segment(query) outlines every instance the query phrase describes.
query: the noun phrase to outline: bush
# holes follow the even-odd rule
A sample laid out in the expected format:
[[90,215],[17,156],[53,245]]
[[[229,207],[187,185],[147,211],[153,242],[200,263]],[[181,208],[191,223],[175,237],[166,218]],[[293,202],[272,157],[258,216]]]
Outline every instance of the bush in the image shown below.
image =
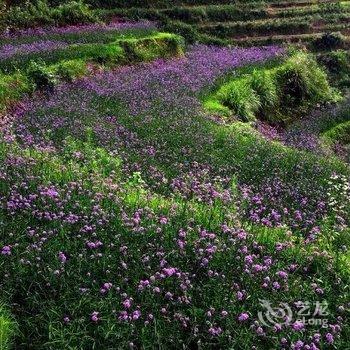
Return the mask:
[[71,24],[69,25],[82,24],[93,23],[98,21],[98,19],[94,13],[88,6],[81,1],[73,1],[68,3],[60,5],[55,9],[53,11],[53,17],[57,25],[62,25]]
[[301,103],[306,101],[314,103],[329,101],[332,97],[332,92],[325,72],[320,68],[315,60],[311,56],[304,53],[299,53],[293,55],[277,72],[277,83],[280,89],[280,98],[286,105],[291,106],[300,105]]
[[252,88],[247,80],[245,78],[236,80],[227,85],[221,92],[218,97],[222,99],[223,105],[229,107],[238,117],[244,121],[253,121],[261,105],[260,100],[256,93]]
[[55,68],[55,74],[61,78],[61,79],[66,81],[69,82],[73,82],[75,79],[84,75],[87,73],[87,69],[86,64],[84,60],[71,60],[67,61],[64,61],[59,63]]
[[0,348],[1,350],[5,350],[10,349],[11,341],[11,339],[15,332],[16,327],[14,322],[5,307],[0,303]]
[[317,50],[325,51],[339,49],[344,47],[344,43],[345,41],[343,36],[339,33],[326,33],[321,36],[323,37],[318,38],[313,41],[312,46]]
[[259,70],[255,69],[252,74],[250,83],[252,88],[260,98],[260,105],[259,114],[266,119],[271,119],[271,116],[278,107],[279,102],[277,88],[275,79],[271,71],[263,69]]
[[328,71],[332,74],[341,74],[348,75],[350,72],[350,57],[349,52],[342,50],[337,50],[339,51],[334,51],[324,54],[319,55],[318,57],[318,61],[326,67]]
[[37,90],[48,90],[52,91],[57,82],[55,74],[43,62],[39,62],[31,61],[27,69],[27,75],[30,81],[33,85],[33,88]]
[[5,24],[11,29],[17,29],[33,27],[41,25],[54,25],[55,21],[52,17],[52,12],[48,5],[46,1],[39,0],[34,3],[27,3],[23,6],[19,6],[11,7],[6,13]]
[[95,13],[89,9],[87,5],[80,1],[72,1],[62,4],[57,7],[51,7],[46,0],[37,0],[37,1],[26,4],[22,6],[15,6],[10,8],[6,13],[4,20],[6,26],[12,29],[18,29],[49,25],[68,25],[83,24],[97,22],[98,19]]
[[187,43],[192,44],[198,42],[200,38],[200,36],[198,32],[192,25],[177,21],[166,21],[162,26],[162,30],[168,32],[174,33],[181,36],[185,39]]

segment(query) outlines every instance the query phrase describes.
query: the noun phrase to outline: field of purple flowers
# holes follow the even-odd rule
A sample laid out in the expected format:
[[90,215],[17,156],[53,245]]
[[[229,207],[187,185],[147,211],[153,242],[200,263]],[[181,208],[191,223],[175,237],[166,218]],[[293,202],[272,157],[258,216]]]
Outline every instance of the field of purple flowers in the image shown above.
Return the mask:
[[[292,133],[304,128],[297,125],[282,131],[266,124],[227,121],[204,110],[200,95],[229,72],[232,76],[242,67],[283,61],[288,54],[285,49],[275,46],[242,49],[194,45],[183,56],[105,70],[72,82],[59,84],[52,93],[38,92],[16,104],[1,122],[0,163],[0,298],[10,313],[14,331],[13,344],[16,349],[279,349],[349,349],[350,337],[349,314],[350,174],[349,165],[333,152],[313,152],[290,141]],[[27,45],[39,51],[50,46],[46,40],[38,44],[19,41],[15,47],[6,46],[0,58],[27,51]]]

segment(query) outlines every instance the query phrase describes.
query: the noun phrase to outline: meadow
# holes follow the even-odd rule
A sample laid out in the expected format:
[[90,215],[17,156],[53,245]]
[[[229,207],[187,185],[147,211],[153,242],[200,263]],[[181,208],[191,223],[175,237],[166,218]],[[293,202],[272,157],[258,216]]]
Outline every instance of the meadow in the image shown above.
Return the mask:
[[[281,349],[304,350],[350,349],[350,140],[349,57],[347,31],[348,2],[268,1],[237,2],[208,0],[167,2],[157,1],[92,0],[84,2],[15,2],[4,7],[4,27],[0,42],[0,349],[205,349],[264,350]],[[290,46],[290,37],[308,34],[307,39]],[[340,33],[328,32],[328,24],[337,30],[344,25]],[[313,20],[317,23],[318,32],[308,29]],[[289,36],[276,41],[275,35]]]

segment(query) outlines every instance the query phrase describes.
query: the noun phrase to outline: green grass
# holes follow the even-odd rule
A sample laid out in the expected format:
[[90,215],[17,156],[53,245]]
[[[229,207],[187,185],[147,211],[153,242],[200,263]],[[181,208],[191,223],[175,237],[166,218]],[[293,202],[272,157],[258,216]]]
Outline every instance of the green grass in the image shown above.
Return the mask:
[[[132,54],[134,50],[143,50],[141,60],[150,60],[157,56],[179,54],[182,49],[181,39],[173,34],[158,33],[137,38],[121,37],[113,42],[107,43],[72,44],[65,48],[55,50],[48,52],[42,52],[17,55],[5,60],[0,60],[0,69],[5,72],[11,72],[17,69],[23,70],[31,61],[39,60],[43,61],[47,64],[55,64],[63,60],[74,60],[76,59],[88,61],[94,61],[98,63],[124,63],[135,58]],[[125,52],[126,47],[129,51]],[[139,53],[135,52],[136,56]]]
[[[300,333],[285,327],[281,334],[266,326],[267,337],[257,335],[255,323],[262,299],[268,299],[276,306],[283,301],[294,305],[296,301],[327,302],[329,306],[328,323],[335,324],[343,317],[342,333],[335,337],[336,347],[346,349],[350,332],[347,309],[341,314],[339,307],[348,304],[350,231],[337,222],[340,214],[347,225],[350,200],[346,187],[350,172],[349,166],[336,157],[324,157],[267,140],[248,122],[218,123],[204,115],[199,103],[186,105],[187,97],[192,101],[198,97],[190,91],[175,95],[157,74],[144,88],[151,89],[152,106],[136,115],[129,112],[126,105],[133,107],[137,97],[102,94],[75,85],[52,96],[49,104],[34,99],[33,109],[14,122],[14,130],[25,130],[43,140],[44,147],[21,145],[22,135],[12,142],[0,141],[0,217],[0,234],[12,250],[10,255],[0,254],[1,285],[4,299],[18,323],[17,329],[5,307],[0,307],[0,350],[6,350],[14,333],[14,348],[57,349],[168,349],[276,349],[285,335],[291,344],[300,339],[307,341],[317,332],[322,332],[322,347],[327,348],[324,339],[328,330],[310,326]],[[308,54],[295,51],[288,56],[265,63],[243,67],[220,78],[200,94],[205,107],[228,118],[234,115],[247,122],[259,118],[272,122],[281,122],[288,113],[335,99],[326,74]],[[147,61],[160,57],[177,56],[183,54],[183,40],[175,35],[161,33],[141,38],[125,38],[112,43],[86,43],[77,55],[44,62],[41,71],[68,81],[86,74],[87,62],[97,62],[106,66]],[[278,227],[267,227],[250,221],[250,201],[241,193],[243,184],[262,197],[263,206],[292,213],[306,209],[303,221],[284,222]],[[0,78],[0,101],[4,106],[20,97],[33,84],[23,72]],[[332,139],[348,137],[349,123],[338,124],[346,114],[331,119],[322,131]],[[128,313],[141,309],[142,318],[126,322],[117,320],[126,298],[133,300]],[[317,239],[308,241],[313,210],[327,202],[327,213],[316,218],[312,225],[320,228]],[[261,273],[247,272],[252,267],[244,260],[251,255],[255,263],[267,266]],[[283,286],[278,291],[263,285],[267,277]],[[164,267],[176,267],[176,274],[163,278]],[[177,180],[186,191],[182,193],[172,189],[172,180]],[[238,315],[243,312],[250,314],[248,323],[238,322]],[[224,330],[217,336],[211,336],[209,329],[219,326]],[[208,191],[211,202],[197,196],[196,190],[200,193]],[[90,249],[88,244],[99,240],[103,244],[97,249]],[[155,146],[156,156],[144,152],[150,145]],[[112,288],[106,292],[100,291],[106,282],[112,282]],[[278,274],[288,270],[288,279],[282,280]],[[100,312],[96,323],[91,317],[93,311]],[[238,300],[237,291],[244,291],[244,300]],[[147,278],[151,287],[139,288]],[[322,289],[322,295],[315,292],[314,283]],[[229,200],[220,195],[229,192]],[[163,102],[161,92],[167,94]],[[153,289],[160,286],[159,294]]]
[[[196,240],[196,230],[189,231],[186,251],[178,256],[175,247],[179,227],[198,226],[211,232],[220,232],[220,224],[226,219],[228,225],[239,225],[236,217],[228,219],[227,213],[235,213],[235,206],[226,205],[219,200],[212,205],[178,197],[168,197],[149,191],[138,174],[126,178],[122,175],[120,159],[94,144],[92,135],[87,135],[87,142],[66,138],[62,154],[53,154],[44,150],[29,149],[23,150],[15,144],[7,145],[0,142],[0,160],[15,157],[24,161],[26,165],[20,169],[9,168],[18,176],[30,176],[29,189],[35,191],[38,185],[44,186],[69,187],[73,183],[81,184],[77,192],[72,191],[66,205],[73,210],[78,207],[88,216],[98,202],[103,211],[115,213],[105,229],[97,232],[106,246],[100,259],[93,259],[90,253],[83,250],[85,237],[79,237],[73,227],[67,224],[60,228],[59,234],[52,237],[47,241],[40,256],[46,256],[38,264],[49,271],[62,268],[56,260],[60,251],[69,252],[69,260],[58,278],[51,273],[44,274],[50,284],[49,292],[61,291],[55,296],[31,281],[42,278],[33,265],[17,267],[16,260],[12,260],[8,273],[15,274],[22,282],[16,289],[16,296],[22,296],[30,290],[30,304],[21,307],[39,306],[33,314],[22,314],[21,309],[17,309],[20,325],[25,334],[17,333],[16,342],[17,346],[26,346],[29,335],[37,348],[87,348],[92,344],[96,347],[112,347],[117,340],[121,348],[127,348],[129,341],[133,340],[151,348],[155,342],[164,349],[171,345],[172,338],[182,342],[185,347],[190,345],[185,333],[177,324],[162,320],[161,315],[155,314],[158,323],[147,327],[141,323],[134,327],[143,330],[134,335],[128,325],[121,323],[116,327],[115,314],[110,315],[109,310],[122,302],[114,293],[101,298],[93,293],[79,294],[78,301],[76,287],[90,283],[94,287],[99,286],[111,277],[106,272],[106,266],[114,266],[117,253],[114,247],[116,239],[113,233],[118,235],[118,243],[127,245],[134,256],[122,276],[113,277],[113,282],[121,285],[127,294],[154,311],[163,306],[157,297],[152,295],[134,294],[133,286],[138,284],[144,273],[138,261],[150,250],[154,241],[165,246],[168,262],[183,269],[196,268],[198,256],[193,252],[201,241]],[[335,278],[349,278],[348,259],[340,248],[349,238],[342,232],[336,237],[330,225],[324,225],[319,243],[306,244],[296,236],[291,235],[287,228],[269,228],[240,222],[239,227],[250,233],[243,245],[263,245],[263,256],[273,256],[274,265],[271,270],[272,275],[297,261],[298,270],[289,276],[289,288],[281,300],[281,294],[261,290],[259,281],[247,275],[242,283],[251,297],[244,303],[233,301],[227,305],[227,293],[232,293],[232,288],[207,277],[197,267],[195,290],[187,293],[193,298],[191,304],[185,309],[193,319],[204,327],[208,305],[220,310],[225,305],[231,316],[224,322],[228,329],[237,329],[242,337],[231,340],[237,347],[243,338],[248,349],[257,343],[264,349],[267,342],[255,337],[243,326],[236,323],[236,317],[241,312],[247,310],[253,314],[259,307],[259,298],[267,298],[272,302],[299,300],[306,299],[310,301],[319,300],[310,286],[311,281],[317,281],[326,291],[321,300],[327,300],[332,313],[337,306],[333,294],[345,288],[344,282],[333,283]],[[292,165],[320,162],[307,156],[297,158],[300,153],[264,141],[244,124],[235,124],[229,129],[221,127],[219,132],[225,132],[222,146],[217,148],[219,161],[243,161],[253,171],[258,171],[257,164],[247,161],[247,156],[252,149],[260,149],[261,160],[272,156],[280,158],[285,170],[288,160]],[[221,248],[210,263],[210,268],[216,270],[235,280],[240,264],[236,257],[240,254],[230,246],[230,235],[218,234],[214,243]],[[146,233],[130,233],[123,224],[119,214],[120,207],[125,214],[131,215],[140,208],[145,208],[153,214],[142,222]],[[15,220],[7,220],[6,229],[14,227],[21,232],[29,225],[54,230],[56,223],[44,223],[28,217],[26,213],[17,213]],[[171,221],[162,236],[153,233],[158,217],[167,216]],[[94,309],[100,310],[103,318],[96,326],[87,317]],[[18,251],[24,249],[30,240],[26,234],[18,239]],[[3,194],[10,189],[10,185],[0,179],[0,187]],[[276,242],[282,242],[287,245],[280,253],[276,252]],[[84,160],[78,162],[74,156],[77,151],[84,155]],[[62,322],[62,318],[68,312],[71,319],[67,325]],[[217,340],[220,347],[228,346],[222,336]],[[94,282],[86,282],[86,273],[94,275]],[[28,260],[36,257],[36,251],[27,253]],[[304,266],[309,268],[307,279],[302,272]],[[212,339],[205,339],[205,347],[209,349]],[[167,290],[172,290],[175,281],[166,285]],[[275,346],[272,336],[267,346]],[[345,295],[341,295],[337,301],[346,301]],[[270,163],[265,161],[266,167],[271,171]],[[205,294],[196,294],[205,287]],[[19,259],[20,254],[15,252],[14,259]],[[126,275],[128,280],[126,285],[122,280]],[[119,185],[111,190],[111,183]],[[320,253],[327,248],[327,256]],[[330,241],[328,235],[337,239]],[[96,199],[104,197],[101,203]],[[237,152],[242,152],[240,160]],[[232,187],[237,186],[233,180]]]
[[92,63],[99,65],[113,66],[131,63],[149,61],[159,57],[163,58],[181,55],[183,54],[184,44],[182,38],[176,35],[167,33],[158,33],[147,36],[139,37],[123,37],[112,43],[73,44],[67,48],[56,50],[52,52],[43,52],[34,54],[24,55],[6,60],[0,61],[0,68],[5,71],[8,71],[13,74],[0,74],[0,110],[4,110],[8,105],[17,100],[25,94],[33,91],[33,82],[28,79],[27,72],[27,67],[34,61],[40,61],[45,67],[46,71],[61,80],[71,81],[88,73],[87,64]]
[[0,111],[2,111],[9,105],[13,102],[17,101],[25,94],[30,92],[32,88],[30,83],[25,75],[19,72],[12,75],[4,75],[0,74]]
[[323,137],[326,142],[332,144],[337,143],[341,144],[346,145],[350,144],[350,121],[346,121],[337,125],[323,133]]
[[296,108],[304,108],[309,104],[322,103],[331,101],[335,96],[328,82],[326,74],[317,64],[312,57],[304,53],[293,53],[282,63],[276,63],[274,67],[269,67],[251,68],[251,73],[246,73],[242,72],[238,77],[230,77],[230,75],[218,86],[216,91],[211,91],[203,99],[205,107],[212,111],[221,112],[227,117],[229,108],[231,114],[236,116],[240,119],[246,121],[253,121],[259,118],[267,120],[271,122],[282,122],[284,118],[288,118],[289,110]]
[[17,331],[16,326],[12,318],[4,305],[0,303],[0,350],[9,350],[11,347],[12,339],[14,335]]

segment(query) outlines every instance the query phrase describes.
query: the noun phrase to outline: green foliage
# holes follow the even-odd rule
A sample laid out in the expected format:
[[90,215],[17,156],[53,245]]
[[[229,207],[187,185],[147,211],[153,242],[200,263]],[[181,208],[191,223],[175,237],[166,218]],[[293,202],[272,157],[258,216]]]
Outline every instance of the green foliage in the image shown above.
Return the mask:
[[17,72],[12,75],[4,75],[0,73],[0,112],[4,111],[5,107],[18,100],[22,96],[27,93],[29,93],[32,89],[32,87],[26,76],[21,73]]
[[199,41],[200,37],[199,33],[197,31],[192,25],[188,24],[178,21],[166,21],[162,26],[162,30],[168,32],[174,33],[181,36],[185,39],[187,43],[192,44]]
[[256,69],[252,72],[250,84],[252,88],[256,93],[259,97],[260,103],[259,115],[267,120],[274,115],[275,110],[279,108],[279,101],[277,87],[276,83],[275,78],[271,70],[260,69]]
[[346,145],[350,144],[350,121],[346,121],[346,122],[341,123],[323,133],[323,136],[326,141],[332,143],[339,143],[345,145]]
[[341,50],[335,50],[337,51],[332,51],[319,54],[317,57],[318,62],[326,68],[329,73],[330,78],[332,82],[335,86],[344,87],[350,87],[350,55],[349,51]]
[[[194,3],[193,0],[172,0],[170,3],[169,0],[87,0],[87,4],[88,3],[97,8],[100,7],[110,8],[114,8],[118,7],[123,8],[137,7],[146,8],[166,8],[174,6],[187,5],[193,5]],[[196,0],[195,4],[198,5],[217,4],[217,0]],[[220,2],[223,4],[227,4],[231,3],[231,0],[221,0]]]
[[69,25],[80,24],[84,24],[98,22],[98,19],[95,14],[82,0],[72,1],[62,4],[52,10],[52,16],[55,21],[55,25],[64,25],[71,24]]
[[33,85],[35,90],[53,90],[53,89],[57,82],[57,78],[50,68],[43,62],[39,62],[31,61],[26,71],[26,74],[29,80]]
[[178,36],[170,34],[162,33],[158,33],[160,34],[151,37],[147,37],[143,39],[128,39],[122,40],[118,42],[124,50],[125,56],[128,60],[132,62],[139,61],[149,61],[158,57],[168,57],[175,56],[183,54],[183,48],[184,44],[182,38]]
[[242,79],[235,80],[225,86],[218,94],[218,98],[222,101],[223,105],[231,109],[238,117],[244,121],[251,121],[255,119],[255,116],[259,109],[261,105],[260,100],[256,92],[249,83],[245,77]]
[[339,33],[326,33],[320,37],[315,39],[312,43],[312,45],[316,50],[321,51],[327,51],[331,50],[340,49],[344,47],[345,43],[345,39],[343,35]]
[[174,7],[163,11],[164,15],[171,20],[178,20],[183,22],[194,23],[205,21],[207,17],[207,14],[205,8],[199,8],[179,7]]
[[63,49],[56,50],[52,52],[26,55],[19,57],[17,61],[1,62],[0,66],[12,72],[12,74],[0,74],[0,111],[3,111],[8,105],[17,100],[26,93],[29,93],[36,89],[52,91],[58,80],[71,81],[86,74],[88,62],[104,65],[118,65],[133,62],[148,61],[160,57],[164,58],[183,54],[184,43],[182,38],[173,34],[160,33],[143,36],[141,32],[140,35],[133,38],[126,36],[123,40],[119,40],[115,42],[104,44],[93,43],[89,44],[75,44]]
[[318,55],[317,57],[319,62],[325,66],[330,73],[335,74],[349,74],[350,72],[350,54],[348,51],[342,50],[336,50],[338,51],[333,51]]
[[91,23],[97,22],[98,20],[95,13],[85,4],[81,1],[72,1],[61,4],[57,7],[53,7],[48,4],[46,0],[38,0],[34,2],[28,2],[21,6],[15,6],[11,7],[6,11],[4,20],[6,25],[7,26],[12,29],[17,29],[48,25],[69,25]]
[[16,325],[9,313],[7,309],[4,305],[0,303],[0,349],[3,350],[8,350],[11,348],[12,338],[14,335],[16,331]]
[[87,70],[86,63],[84,60],[80,60],[79,59],[75,60],[63,61],[57,64],[54,68],[55,74],[61,78],[61,79],[71,83],[73,81],[77,78],[87,74]]
[[6,12],[6,16],[5,20],[6,24],[9,28],[25,28],[34,27],[40,25],[54,25],[54,20],[51,15],[51,11],[46,1],[42,0],[39,0],[34,3],[26,3],[23,7],[17,6],[12,7]]
[[320,68],[312,56],[302,52],[297,52],[293,54],[281,64],[274,67],[261,67],[256,69],[252,68],[250,72],[245,71],[243,75],[238,77],[230,77],[219,86],[216,92],[210,92],[208,96],[204,98],[204,103],[211,111],[220,112],[224,115],[227,115],[227,107],[244,121],[255,120],[256,116],[272,122],[284,121],[292,108],[299,108],[318,103],[324,103],[334,99],[334,93],[329,84],[326,73]]
[[245,21],[243,20],[235,22],[210,23],[201,27],[201,32],[213,35],[216,35],[222,38],[228,38],[240,35],[247,35],[253,32],[262,35],[284,34],[288,34],[304,32],[309,32],[311,28],[310,19],[301,17],[292,21],[289,19],[270,19],[263,21]]
[[326,73],[320,68],[315,60],[309,54],[304,53],[293,54],[277,72],[276,75],[277,83],[280,89],[280,99],[288,105],[291,106],[300,104],[303,102],[320,103],[328,101],[332,99],[332,91],[329,84]]

